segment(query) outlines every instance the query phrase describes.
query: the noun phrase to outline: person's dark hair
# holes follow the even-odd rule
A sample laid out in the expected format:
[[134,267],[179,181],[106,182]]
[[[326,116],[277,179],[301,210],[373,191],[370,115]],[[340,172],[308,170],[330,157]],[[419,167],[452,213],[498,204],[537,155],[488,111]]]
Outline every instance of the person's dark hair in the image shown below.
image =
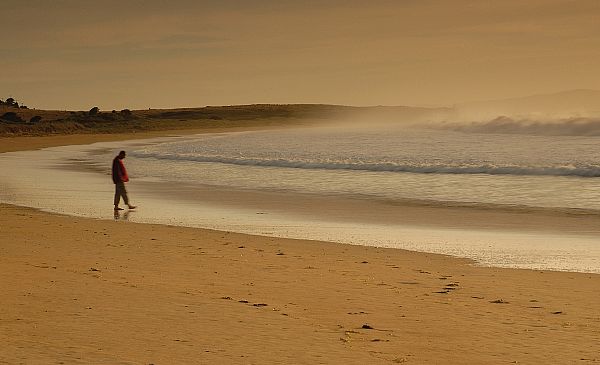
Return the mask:
[[125,157],[126,153],[123,149],[122,151],[119,152],[119,157]]

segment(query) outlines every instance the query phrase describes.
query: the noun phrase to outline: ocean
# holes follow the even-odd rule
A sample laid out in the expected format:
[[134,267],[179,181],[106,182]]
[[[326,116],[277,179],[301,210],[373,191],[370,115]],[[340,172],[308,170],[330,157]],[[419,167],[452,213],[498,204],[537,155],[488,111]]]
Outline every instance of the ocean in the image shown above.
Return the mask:
[[364,196],[395,201],[414,200],[435,203],[446,203],[563,208],[600,209],[600,137],[577,137],[463,133],[443,130],[404,128],[378,128],[372,131],[367,128],[325,128],[235,133],[198,136],[194,139],[162,143],[132,150],[129,156],[136,160],[132,167],[138,176],[176,182],[181,181],[246,189],[287,191],[304,193]]
[[[0,201],[40,208],[45,210],[89,217],[190,226],[272,236],[324,240],[446,254],[473,259],[481,265],[549,270],[600,272],[600,201],[600,136],[565,136],[474,132],[444,128],[349,124],[336,126],[208,134],[155,139],[143,141],[100,143],[88,146],[73,146],[0,155],[0,169],[17,169],[19,178],[3,177]],[[126,163],[131,179],[129,188],[132,201],[140,206],[137,212],[114,216],[111,211],[112,189],[109,174],[111,160],[120,148],[128,151]]]

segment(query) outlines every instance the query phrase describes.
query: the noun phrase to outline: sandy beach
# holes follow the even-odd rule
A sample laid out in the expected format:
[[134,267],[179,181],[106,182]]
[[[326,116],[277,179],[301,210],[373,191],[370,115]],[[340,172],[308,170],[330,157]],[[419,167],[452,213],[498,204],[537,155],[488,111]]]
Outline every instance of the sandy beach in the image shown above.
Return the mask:
[[[407,251],[321,242],[272,238],[201,229],[71,217],[3,204],[0,208],[0,280],[4,295],[0,297],[0,364],[89,364],[374,364],[397,363],[422,364],[562,364],[599,362],[600,322],[600,276],[593,274],[476,267],[468,260]],[[132,139],[133,135],[72,136],[0,138],[0,152],[28,150],[44,147]],[[537,219],[532,225],[554,227],[562,217],[548,217],[547,221]],[[134,135],[140,138],[167,135],[166,131]]]

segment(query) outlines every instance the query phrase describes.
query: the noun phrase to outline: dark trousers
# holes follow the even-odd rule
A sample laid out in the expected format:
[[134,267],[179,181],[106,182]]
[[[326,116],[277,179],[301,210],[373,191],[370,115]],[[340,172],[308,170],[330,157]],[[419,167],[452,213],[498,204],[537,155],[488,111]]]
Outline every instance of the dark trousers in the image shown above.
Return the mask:
[[129,201],[126,190],[124,182],[120,182],[115,184],[115,186],[114,205],[117,206],[119,205],[121,197],[122,197],[125,204],[129,206]]

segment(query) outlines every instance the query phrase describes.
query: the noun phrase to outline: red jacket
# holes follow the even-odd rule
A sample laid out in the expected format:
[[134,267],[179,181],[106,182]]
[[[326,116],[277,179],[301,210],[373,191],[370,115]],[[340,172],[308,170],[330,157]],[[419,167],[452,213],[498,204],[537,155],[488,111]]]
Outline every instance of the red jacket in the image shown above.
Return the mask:
[[116,184],[122,182],[128,182],[129,180],[127,172],[122,160],[117,157],[113,160],[112,169],[112,178],[114,183]]

